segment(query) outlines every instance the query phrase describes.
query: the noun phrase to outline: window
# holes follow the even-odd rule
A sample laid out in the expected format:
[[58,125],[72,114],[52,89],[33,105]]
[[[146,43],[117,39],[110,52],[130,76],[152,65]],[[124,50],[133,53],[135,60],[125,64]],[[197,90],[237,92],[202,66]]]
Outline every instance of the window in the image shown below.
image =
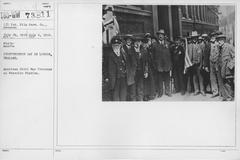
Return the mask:
[[186,7],[187,6],[181,6],[182,16],[183,18],[187,18]]
[[192,19],[192,6],[188,6],[188,14],[190,19]]

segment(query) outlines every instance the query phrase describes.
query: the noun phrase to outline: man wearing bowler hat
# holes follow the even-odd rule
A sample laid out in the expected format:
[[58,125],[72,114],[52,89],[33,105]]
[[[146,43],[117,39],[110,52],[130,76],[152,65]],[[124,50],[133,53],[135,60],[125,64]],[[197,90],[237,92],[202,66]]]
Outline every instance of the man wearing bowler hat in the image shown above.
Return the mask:
[[165,89],[165,93],[167,96],[171,96],[170,87],[170,73],[172,65],[170,51],[168,42],[166,42],[165,37],[165,33],[163,29],[161,29],[157,32],[158,40],[158,41],[152,44],[152,48],[153,56],[154,63],[157,71],[158,81],[159,83],[158,88],[159,86],[158,93],[158,97],[161,97],[163,94],[163,85]]
[[112,48],[112,52],[109,55],[109,76],[110,84],[112,92],[112,97],[113,101],[126,101],[127,93],[127,82],[126,63],[126,58],[121,48],[122,46],[122,42],[120,38],[118,37],[113,37],[111,41]]

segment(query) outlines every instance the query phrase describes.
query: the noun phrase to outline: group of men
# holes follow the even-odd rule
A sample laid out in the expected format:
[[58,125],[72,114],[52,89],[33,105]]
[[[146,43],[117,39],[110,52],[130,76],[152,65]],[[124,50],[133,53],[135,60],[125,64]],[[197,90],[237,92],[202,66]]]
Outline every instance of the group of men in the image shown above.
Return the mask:
[[193,95],[200,95],[205,96],[208,91],[214,97],[218,96],[224,101],[228,101],[233,100],[234,96],[234,50],[233,46],[226,42],[226,36],[217,31],[210,34],[204,34],[200,35],[195,31],[188,37],[176,37],[173,42],[168,39],[163,29],[161,29],[156,33],[157,37],[147,33],[143,36],[135,35],[116,36],[111,39],[111,47],[112,49],[108,57],[107,71],[109,75],[103,80],[109,83],[110,86],[111,100],[116,101],[145,101],[152,100],[158,97],[162,97],[164,93],[171,98],[173,93],[177,93],[180,92],[182,96],[188,93],[193,93]]

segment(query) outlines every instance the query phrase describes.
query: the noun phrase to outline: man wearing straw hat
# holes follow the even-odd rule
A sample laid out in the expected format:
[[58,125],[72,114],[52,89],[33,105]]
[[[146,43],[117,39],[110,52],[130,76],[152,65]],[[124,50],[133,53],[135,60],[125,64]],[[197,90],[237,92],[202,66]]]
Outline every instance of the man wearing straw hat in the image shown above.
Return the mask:
[[193,31],[191,36],[193,40],[193,43],[191,49],[189,49],[189,53],[190,59],[193,65],[193,75],[194,91],[194,95],[198,95],[200,93],[204,96],[206,96],[204,89],[203,82],[203,78],[200,72],[200,67],[202,55],[202,51],[199,44],[197,43],[198,37],[197,31]]
[[171,97],[170,86],[170,73],[172,65],[170,52],[169,48],[169,44],[166,42],[165,37],[165,33],[163,29],[160,29],[157,33],[158,37],[158,41],[152,44],[152,48],[153,56],[154,63],[157,71],[158,81],[159,82],[158,89],[158,97],[161,97],[163,94],[163,85],[165,89],[165,94],[170,97]]

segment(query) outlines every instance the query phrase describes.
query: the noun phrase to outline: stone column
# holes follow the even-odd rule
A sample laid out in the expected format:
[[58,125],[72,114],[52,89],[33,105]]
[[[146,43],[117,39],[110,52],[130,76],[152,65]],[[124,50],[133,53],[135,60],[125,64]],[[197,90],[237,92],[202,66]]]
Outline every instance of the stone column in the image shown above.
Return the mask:
[[196,15],[195,6],[193,4],[192,9],[192,19],[196,20]]
[[[179,28],[180,36],[182,36],[182,14],[181,16],[182,13],[180,5],[178,8],[178,11],[179,15],[178,13],[179,17]],[[186,6],[186,16],[187,20],[189,18],[188,15],[188,11]]]
[[172,20],[172,12],[171,7],[172,6],[168,5],[168,11],[169,25],[169,34],[170,38],[169,36],[170,40],[173,40],[173,33]]
[[159,29],[158,16],[158,6],[157,5],[153,5],[152,7],[152,11],[153,25],[153,31],[155,35],[156,33]]
[[185,7],[186,13],[186,19],[189,19],[188,8],[187,4]]

